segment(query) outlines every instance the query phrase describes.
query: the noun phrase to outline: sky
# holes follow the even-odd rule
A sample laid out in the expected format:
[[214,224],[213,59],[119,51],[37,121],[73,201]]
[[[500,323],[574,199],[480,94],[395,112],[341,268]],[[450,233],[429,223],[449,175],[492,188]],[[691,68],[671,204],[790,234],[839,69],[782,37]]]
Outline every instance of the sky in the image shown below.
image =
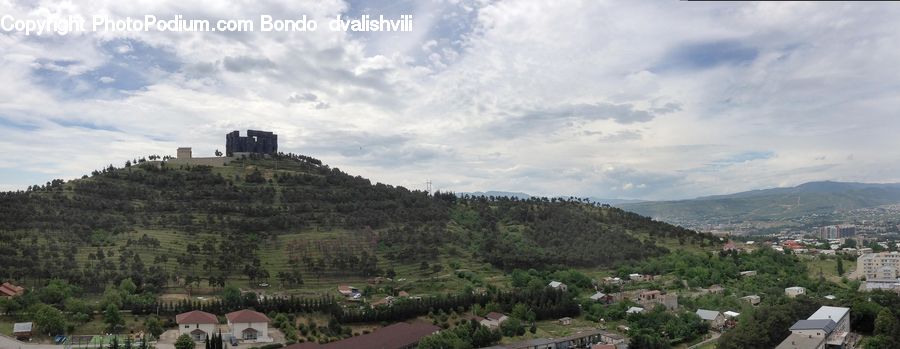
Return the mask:
[[435,189],[460,192],[495,190],[544,195],[661,200],[679,199],[826,180],[900,183],[900,3],[694,3],[675,1],[548,1],[434,0],[410,1],[0,1],[0,13],[22,18],[77,15],[144,16],[224,19],[253,18],[266,14],[279,18],[309,17],[324,22],[336,16],[413,14],[414,31],[385,33],[315,32],[174,33],[170,32],[105,32],[29,35],[13,30],[0,33],[0,190],[18,190],[56,178],[73,179],[109,165],[152,154],[175,155],[176,147],[191,146],[195,156],[212,156],[215,149],[224,150],[224,135],[232,130],[265,129],[279,134],[279,150],[312,156],[344,171],[385,183],[423,190],[429,179]]

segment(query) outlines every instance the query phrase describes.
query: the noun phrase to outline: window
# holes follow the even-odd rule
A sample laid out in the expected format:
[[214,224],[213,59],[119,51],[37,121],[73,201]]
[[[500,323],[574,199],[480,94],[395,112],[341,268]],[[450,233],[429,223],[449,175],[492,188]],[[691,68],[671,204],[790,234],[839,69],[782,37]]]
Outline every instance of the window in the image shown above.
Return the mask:
[[185,329],[189,328],[189,325],[184,325],[184,328],[187,328]]

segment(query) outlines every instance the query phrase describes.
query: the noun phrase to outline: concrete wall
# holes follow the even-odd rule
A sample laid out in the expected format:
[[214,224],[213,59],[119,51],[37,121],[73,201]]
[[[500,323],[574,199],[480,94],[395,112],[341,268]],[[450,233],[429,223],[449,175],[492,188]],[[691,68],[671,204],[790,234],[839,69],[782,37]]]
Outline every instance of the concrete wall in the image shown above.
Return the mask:
[[166,163],[167,165],[171,165],[178,166],[182,165],[199,166],[205,166],[220,167],[224,166],[235,159],[232,157],[206,157],[204,158],[192,158],[184,159],[180,158],[167,160]]

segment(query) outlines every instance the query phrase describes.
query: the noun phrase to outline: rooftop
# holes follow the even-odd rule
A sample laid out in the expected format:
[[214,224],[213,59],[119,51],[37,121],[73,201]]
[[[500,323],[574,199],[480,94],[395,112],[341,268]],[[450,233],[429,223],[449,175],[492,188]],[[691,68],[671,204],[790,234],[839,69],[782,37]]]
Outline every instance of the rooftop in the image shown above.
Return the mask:
[[213,314],[198,310],[188,312],[179,314],[176,315],[176,323],[181,324],[218,324],[218,318]]
[[791,334],[775,348],[777,349],[797,349],[818,348],[824,342],[825,338],[824,336],[811,336],[796,334]]
[[715,320],[721,313],[717,311],[701,309],[697,309],[696,313],[701,319],[706,320]]
[[822,306],[814,313],[807,319],[811,320],[824,319],[829,319],[838,322],[845,316],[849,313],[850,309],[848,308],[840,307]]
[[269,322],[269,318],[265,315],[261,313],[249,309],[245,309],[225,314],[228,321],[232,323],[256,323]]
[[823,330],[826,334],[832,332],[836,328],[837,324],[833,320],[823,319],[818,319],[816,320],[800,320],[795,323],[790,329],[791,331],[800,330]]

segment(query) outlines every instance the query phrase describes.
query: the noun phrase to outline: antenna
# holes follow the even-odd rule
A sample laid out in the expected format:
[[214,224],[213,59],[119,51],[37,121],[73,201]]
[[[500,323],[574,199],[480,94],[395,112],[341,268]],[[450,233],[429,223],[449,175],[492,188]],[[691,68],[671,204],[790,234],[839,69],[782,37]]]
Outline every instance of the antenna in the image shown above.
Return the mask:
[[430,194],[432,193],[432,181],[429,179],[430,180],[426,180],[426,192]]

